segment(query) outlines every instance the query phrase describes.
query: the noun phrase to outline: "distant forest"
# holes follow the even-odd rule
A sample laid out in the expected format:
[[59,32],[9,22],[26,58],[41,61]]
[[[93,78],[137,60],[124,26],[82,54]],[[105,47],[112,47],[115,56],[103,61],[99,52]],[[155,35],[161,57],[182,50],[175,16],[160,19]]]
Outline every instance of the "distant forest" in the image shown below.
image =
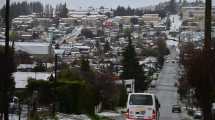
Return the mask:
[[[38,14],[42,17],[53,17],[54,8],[50,5],[45,5],[45,7],[42,3],[38,2],[29,2],[31,3],[24,1],[26,2],[20,2],[12,3],[10,6],[10,20],[12,20],[12,19],[17,17],[21,15],[28,15],[34,13],[40,13]],[[55,11],[57,15],[57,16],[62,17],[67,17],[68,10],[66,4],[58,4],[56,7]],[[0,10],[0,15],[3,19],[5,15],[5,8],[7,7],[3,6]]]
[[159,16],[163,18],[166,17],[166,9],[161,8],[157,9],[144,9],[146,10],[142,9],[138,9],[140,8],[135,9],[129,8],[131,7],[126,8],[121,6],[118,6],[116,10],[113,11],[114,16],[142,16],[144,14],[159,14]]
[[114,16],[142,16],[144,14],[159,14],[160,17],[163,18],[167,16],[167,14],[176,14],[177,12],[178,7],[179,9],[178,2],[177,4],[176,0],[171,0],[168,2],[161,3],[149,9],[141,9],[139,8],[133,9],[129,7],[126,8],[122,6],[119,6],[115,9],[117,10],[113,10],[114,14]]
[[[28,15],[34,12],[37,13],[42,13],[44,8],[43,5],[39,2],[30,2],[32,3],[24,2],[18,2],[16,3],[12,3],[10,6],[10,17],[11,19],[17,17],[21,15]],[[0,14],[3,18],[5,15],[5,7],[4,5],[0,11]]]
[[[141,16],[144,14],[159,14],[161,18],[166,17],[167,14],[175,14],[177,11],[178,6],[176,0],[171,0],[168,2],[161,3],[150,9],[146,9],[136,8],[135,9],[128,7],[118,6],[115,10],[111,10],[113,11],[113,16]],[[19,2],[13,3],[11,4],[10,13],[10,20],[17,17],[21,15],[28,15],[32,13],[38,13],[42,16],[40,17],[53,17],[54,9],[52,6],[53,5],[45,5],[45,7],[42,3],[38,2],[29,2],[31,3],[24,1],[26,2]],[[68,10],[66,4],[66,3],[64,4],[60,4],[56,6],[55,5],[56,10],[55,12],[58,18],[59,17],[69,17],[67,16]],[[3,6],[1,10],[0,8],[0,15],[3,19],[5,15],[5,6]]]

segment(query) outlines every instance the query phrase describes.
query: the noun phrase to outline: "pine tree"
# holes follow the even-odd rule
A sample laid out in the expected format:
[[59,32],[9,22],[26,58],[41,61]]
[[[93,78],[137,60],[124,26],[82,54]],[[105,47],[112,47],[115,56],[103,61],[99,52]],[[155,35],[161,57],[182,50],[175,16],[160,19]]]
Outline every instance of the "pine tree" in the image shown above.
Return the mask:
[[166,22],[166,29],[169,30],[170,30],[171,26],[171,21],[168,15]]
[[56,6],[56,12],[55,12],[58,17],[63,18],[67,18],[68,16],[68,11],[69,13],[66,3],[64,4],[60,4]]
[[85,60],[83,57],[81,60],[81,66],[80,70],[83,72],[89,72],[90,71],[90,67],[88,59]]
[[144,70],[143,72],[141,65],[140,67],[136,54],[134,46],[132,45],[131,36],[129,33],[128,36],[129,42],[123,53],[123,58],[122,63],[123,67],[123,71],[121,75],[121,78],[124,79],[135,79],[135,90],[136,92],[143,91],[146,89],[147,85],[144,74]]
[[107,41],[106,40],[104,47],[104,53],[106,53],[111,50],[110,43]]
[[0,53],[0,67],[1,65],[0,74],[1,77],[0,82],[0,113],[3,113],[4,117],[4,120],[9,120],[9,101],[13,95],[14,90],[15,86],[15,83],[13,78],[12,75],[15,70],[14,58],[13,56],[14,52],[13,49],[10,49],[9,42],[9,36],[10,20],[9,22],[10,16],[10,1],[8,0],[6,0],[5,24],[6,28],[5,33],[6,38],[5,41],[5,45],[4,50],[2,49]]
[[45,10],[44,11],[45,17],[53,17],[53,10],[52,6],[48,4],[48,5],[45,6]]
[[168,10],[169,8],[169,12],[172,14],[176,14],[177,12],[177,6],[178,8],[176,1],[177,0],[170,0]]

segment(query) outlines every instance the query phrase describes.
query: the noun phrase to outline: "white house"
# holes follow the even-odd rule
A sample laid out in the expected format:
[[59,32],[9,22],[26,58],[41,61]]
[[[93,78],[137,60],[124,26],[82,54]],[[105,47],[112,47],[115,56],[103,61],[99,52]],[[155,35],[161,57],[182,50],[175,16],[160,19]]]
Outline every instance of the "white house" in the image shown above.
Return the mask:
[[47,73],[33,72],[15,72],[13,75],[15,82],[15,88],[18,89],[22,89],[26,88],[26,86],[28,83],[28,79],[31,78],[35,79],[36,80],[48,80],[48,79],[51,75],[51,73]]
[[116,80],[115,83],[121,85],[123,84],[123,81],[126,88],[127,92],[128,93],[134,93],[135,91],[135,80],[133,79],[129,79],[125,80]]

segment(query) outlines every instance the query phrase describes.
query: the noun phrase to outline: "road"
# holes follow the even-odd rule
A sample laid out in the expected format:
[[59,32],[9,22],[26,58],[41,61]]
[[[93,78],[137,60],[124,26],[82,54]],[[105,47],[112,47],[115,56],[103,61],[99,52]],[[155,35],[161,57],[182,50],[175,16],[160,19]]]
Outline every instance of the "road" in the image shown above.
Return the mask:
[[161,70],[159,78],[157,82],[157,86],[153,92],[156,94],[159,100],[161,105],[160,114],[160,120],[179,120],[183,119],[183,115],[181,114],[175,113],[177,114],[173,114],[171,110],[172,105],[177,104],[178,102],[177,87],[174,86],[178,78],[178,64],[176,63],[172,63],[172,60],[176,60],[175,59],[178,54],[175,48],[170,48],[171,53],[170,54],[168,57],[169,60],[165,60],[170,62],[166,63],[168,62],[165,62],[162,70]]
[[176,48],[175,47],[173,48],[169,48],[170,50],[170,54],[164,64],[163,68],[160,73],[157,83],[157,87],[153,90],[152,90],[157,96],[159,100],[161,105],[160,112],[160,120],[187,120],[188,118],[191,119],[186,113],[183,109],[182,112],[183,113],[172,113],[172,105],[176,104],[180,104],[180,101],[178,100],[177,87],[175,87],[175,83],[177,82],[179,76],[178,75],[179,67],[177,61],[176,63],[172,63],[172,60],[175,60],[179,53],[178,53]]
[[[170,52],[170,56],[169,54],[166,61],[165,59],[165,62],[163,68],[160,73],[157,83],[157,86],[153,91],[157,96],[159,100],[161,105],[160,114],[160,120],[183,120],[188,117],[187,116],[185,112],[179,113],[172,113],[172,105],[180,103],[179,102],[178,100],[177,87],[174,86],[179,76],[178,75],[179,67],[177,61],[176,63],[172,63],[172,60],[176,60],[174,59],[179,55],[178,50],[176,47],[170,47],[173,45],[168,44],[170,42],[167,42]],[[172,22],[171,29],[173,31],[177,31],[181,25],[181,22],[178,15],[174,15],[172,16],[171,17]]]
[[[187,120],[186,118],[188,117],[186,113],[185,112],[179,113],[172,113],[172,111],[171,109],[174,104],[180,103],[178,100],[177,87],[174,86],[177,81],[178,77],[178,71],[179,67],[177,62],[173,63],[172,64],[172,60],[175,60],[176,56],[178,56],[178,53],[175,46],[173,49],[172,47],[169,47],[170,51],[170,54],[165,62],[163,67],[161,71],[158,79],[156,83],[156,88],[150,89],[149,92],[156,94],[159,100],[161,105],[160,112],[160,120]],[[115,120],[123,120],[122,115],[121,117],[119,116],[120,117],[115,117]],[[167,62],[168,61],[170,62]]]

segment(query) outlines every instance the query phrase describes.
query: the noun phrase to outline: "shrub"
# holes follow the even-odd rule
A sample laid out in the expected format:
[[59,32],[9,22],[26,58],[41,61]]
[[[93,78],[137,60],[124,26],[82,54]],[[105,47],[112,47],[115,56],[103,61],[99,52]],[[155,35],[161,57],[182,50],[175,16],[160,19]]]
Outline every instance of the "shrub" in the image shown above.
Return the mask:
[[[29,98],[30,97],[32,96],[34,91],[36,90],[38,94],[37,93],[37,98],[39,105],[44,105],[42,106],[48,105],[54,102],[53,100],[55,100],[52,98],[56,97],[56,101],[58,104],[58,108],[59,112],[68,113],[73,113],[77,114],[84,113],[90,113],[90,114],[94,113],[95,99],[95,93],[91,86],[85,82],[83,81],[60,81],[56,83],[56,85],[52,82],[41,80],[29,80],[29,82],[27,86],[27,90],[29,94]],[[57,88],[55,89],[54,90],[54,85]],[[87,103],[86,101],[87,98]]]
[[[83,113],[90,113],[94,112],[94,104],[95,106],[94,97],[94,93],[92,89],[91,89],[89,85],[84,82],[74,81],[75,82],[70,82],[66,81],[68,82],[59,82],[57,86],[57,95],[59,106],[59,107],[60,112],[67,113],[74,113],[78,114]],[[87,103],[86,101],[87,98]]]

